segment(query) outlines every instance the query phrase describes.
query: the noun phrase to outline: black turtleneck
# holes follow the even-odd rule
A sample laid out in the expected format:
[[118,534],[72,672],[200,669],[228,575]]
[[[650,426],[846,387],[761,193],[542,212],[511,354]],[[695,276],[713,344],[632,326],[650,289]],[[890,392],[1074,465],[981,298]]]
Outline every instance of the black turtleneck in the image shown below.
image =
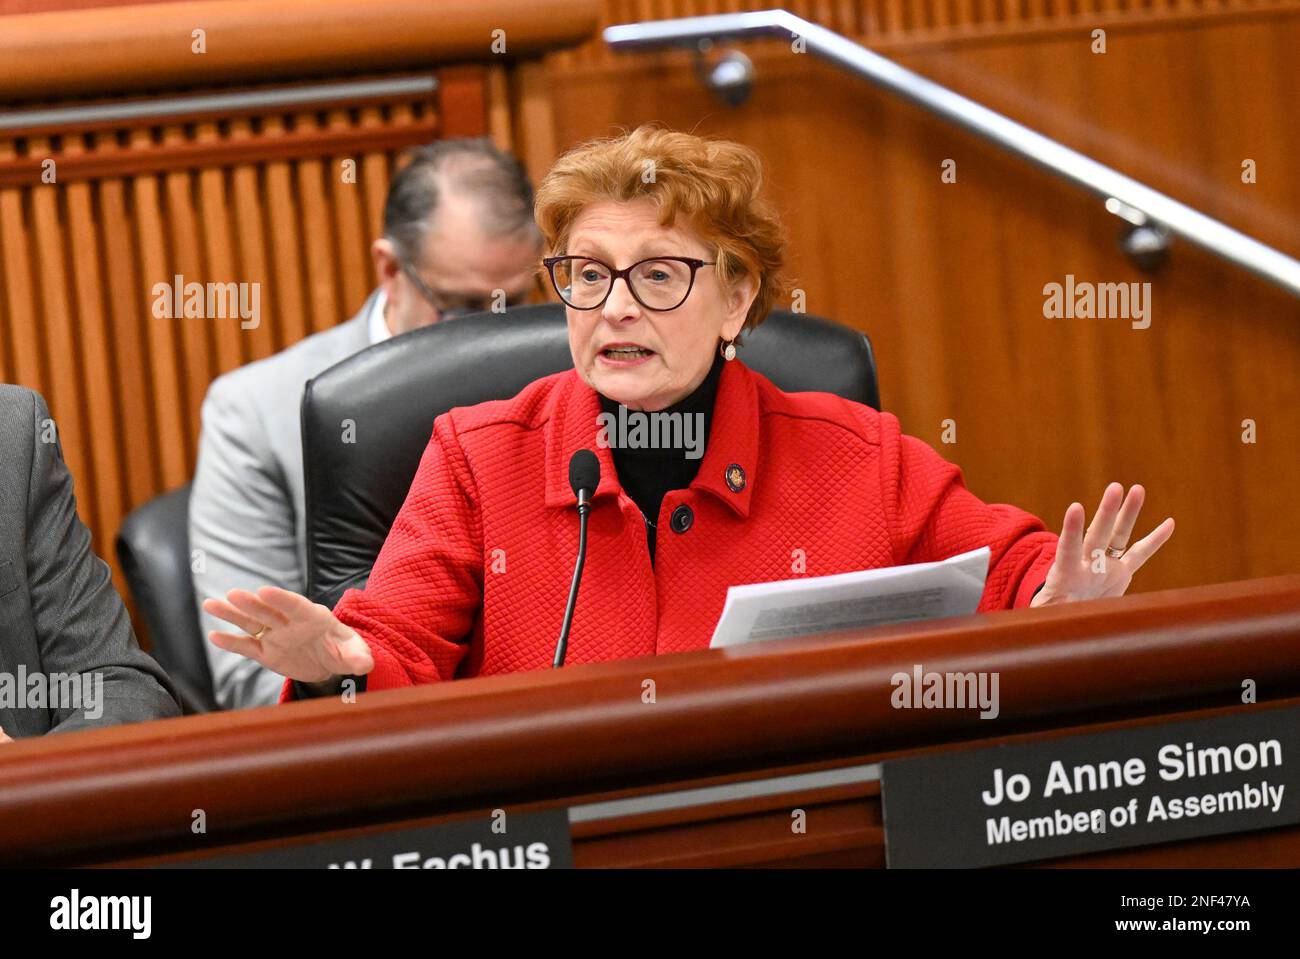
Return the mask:
[[[621,439],[615,434],[610,436],[612,457],[619,482],[641,511],[646,520],[647,540],[652,565],[655,557],[655,536],[661,502],[668,491],[687,488],[696,476],[703,457],[693,459],[686,456],[687,450],[679,448],[628,448],[618,445]],[[702,415],[704,424],[701,451],[707,448],[719,378],[725,361],[719,355],[700,386],[684,399],[659,412],[683,414],[687,416]],[[620,404],[600,395],[602,411],[619,418]],[[627,415],[633,415],[638,411],[629,410]]]

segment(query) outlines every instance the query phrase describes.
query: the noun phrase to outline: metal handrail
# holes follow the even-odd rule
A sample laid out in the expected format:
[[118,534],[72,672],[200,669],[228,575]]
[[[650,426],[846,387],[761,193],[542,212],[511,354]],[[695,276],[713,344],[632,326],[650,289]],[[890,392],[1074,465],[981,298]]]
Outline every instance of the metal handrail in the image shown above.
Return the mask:
[[336,81],[200,94],[189,94],[97,104],[29,109],[0,114],[0,131],[20,130],[32,127],[163,120],[196,113],[291,107],[307,108],[336,106],[339,102],[436,93],[438,86],[437,77],[430,75],[412,75],[369,80]]
[[679,45],[696,48],[702,42],[773,36],[802,40],[807,50],[866,79],[1106,200],[1107,209],[1135,224],[1159,227],[1274,283],[1300,298],[1300,262],[1182,203],[873,52],[839,34],[780,9],[766,11],[693,17],[613,26],[603,31],[604,40],[615,48],[626,49]]

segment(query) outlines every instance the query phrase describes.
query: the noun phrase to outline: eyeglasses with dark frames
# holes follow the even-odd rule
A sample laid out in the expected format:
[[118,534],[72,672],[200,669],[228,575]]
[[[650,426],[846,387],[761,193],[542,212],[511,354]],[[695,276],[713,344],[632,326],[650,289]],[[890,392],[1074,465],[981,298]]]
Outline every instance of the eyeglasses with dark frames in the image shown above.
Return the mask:
[[[446,295],[435,292],[419,274],[414,265],[404,256],[398,256],[398,262],[401,269],[416,288],[420,295],[444,318],[448,318],[480,312],[490,311],[494,307],[493,297],[487,296],[450,304]],[[506,306],[512,306],[524,301],[529,294],[507,297]],[[539,284],[533,292],[539,292],[541,288]]]
[[716,265],[716,261],[674,256],[645,258],[620,271],[594,256],[560,255],[542,259],[557,295],[568,306],[582,311],[602,308],[612,291],[615,280],[623,279],[631,294],[640,305],[651,311],[664,312],[678,308],[684,303],[692,290],[697,271],[702,267]]

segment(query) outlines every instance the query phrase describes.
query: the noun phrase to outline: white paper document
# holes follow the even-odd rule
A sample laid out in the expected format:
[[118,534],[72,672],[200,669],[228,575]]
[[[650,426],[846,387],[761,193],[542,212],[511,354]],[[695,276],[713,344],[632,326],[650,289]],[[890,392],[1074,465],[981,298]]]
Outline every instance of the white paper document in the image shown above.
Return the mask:
[[987,546],[940,561],[816,577],[730,587],[709,648],[926,619],[974,614],[984,589],[991,553]]

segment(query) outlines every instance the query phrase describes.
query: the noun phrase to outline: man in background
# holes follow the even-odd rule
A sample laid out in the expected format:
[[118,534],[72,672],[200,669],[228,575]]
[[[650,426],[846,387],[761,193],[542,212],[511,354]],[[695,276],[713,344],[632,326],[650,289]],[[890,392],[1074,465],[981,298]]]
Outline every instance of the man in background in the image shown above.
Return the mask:
[[[190,548],[196,554],[194,581],[203,632],[226,627],[200,608],[205,597],[224,597],[230,589],[275,585],[301,594],[306,592],[305,502],[299,409],[306,381],[369,345],[459,314],[482,311],[522,301],[535,289],[536,267],[541,254],[541,238],[532,218],[532,188],[518,160],[482,140],[450,140],[418,148],[390,186],[384,211],[384,233],[370,248],[379,285],[355,317],[332,329],[314,335],[273,356],[225,374],[212,382],[203,405],[199,456],[191,494],[189,522]],[[284,680],[254,661],[206,643],[218,704],[227,709],[276,703]]]
[[93,728],[181,715],[171,685],[163,669],[138,647],[126,610],[111,581],[108,566],[91,551],[91,535],[77,515],[72,481],[46,403],[38,393],[16,385],[0,384],[0,748],[12,739]]

